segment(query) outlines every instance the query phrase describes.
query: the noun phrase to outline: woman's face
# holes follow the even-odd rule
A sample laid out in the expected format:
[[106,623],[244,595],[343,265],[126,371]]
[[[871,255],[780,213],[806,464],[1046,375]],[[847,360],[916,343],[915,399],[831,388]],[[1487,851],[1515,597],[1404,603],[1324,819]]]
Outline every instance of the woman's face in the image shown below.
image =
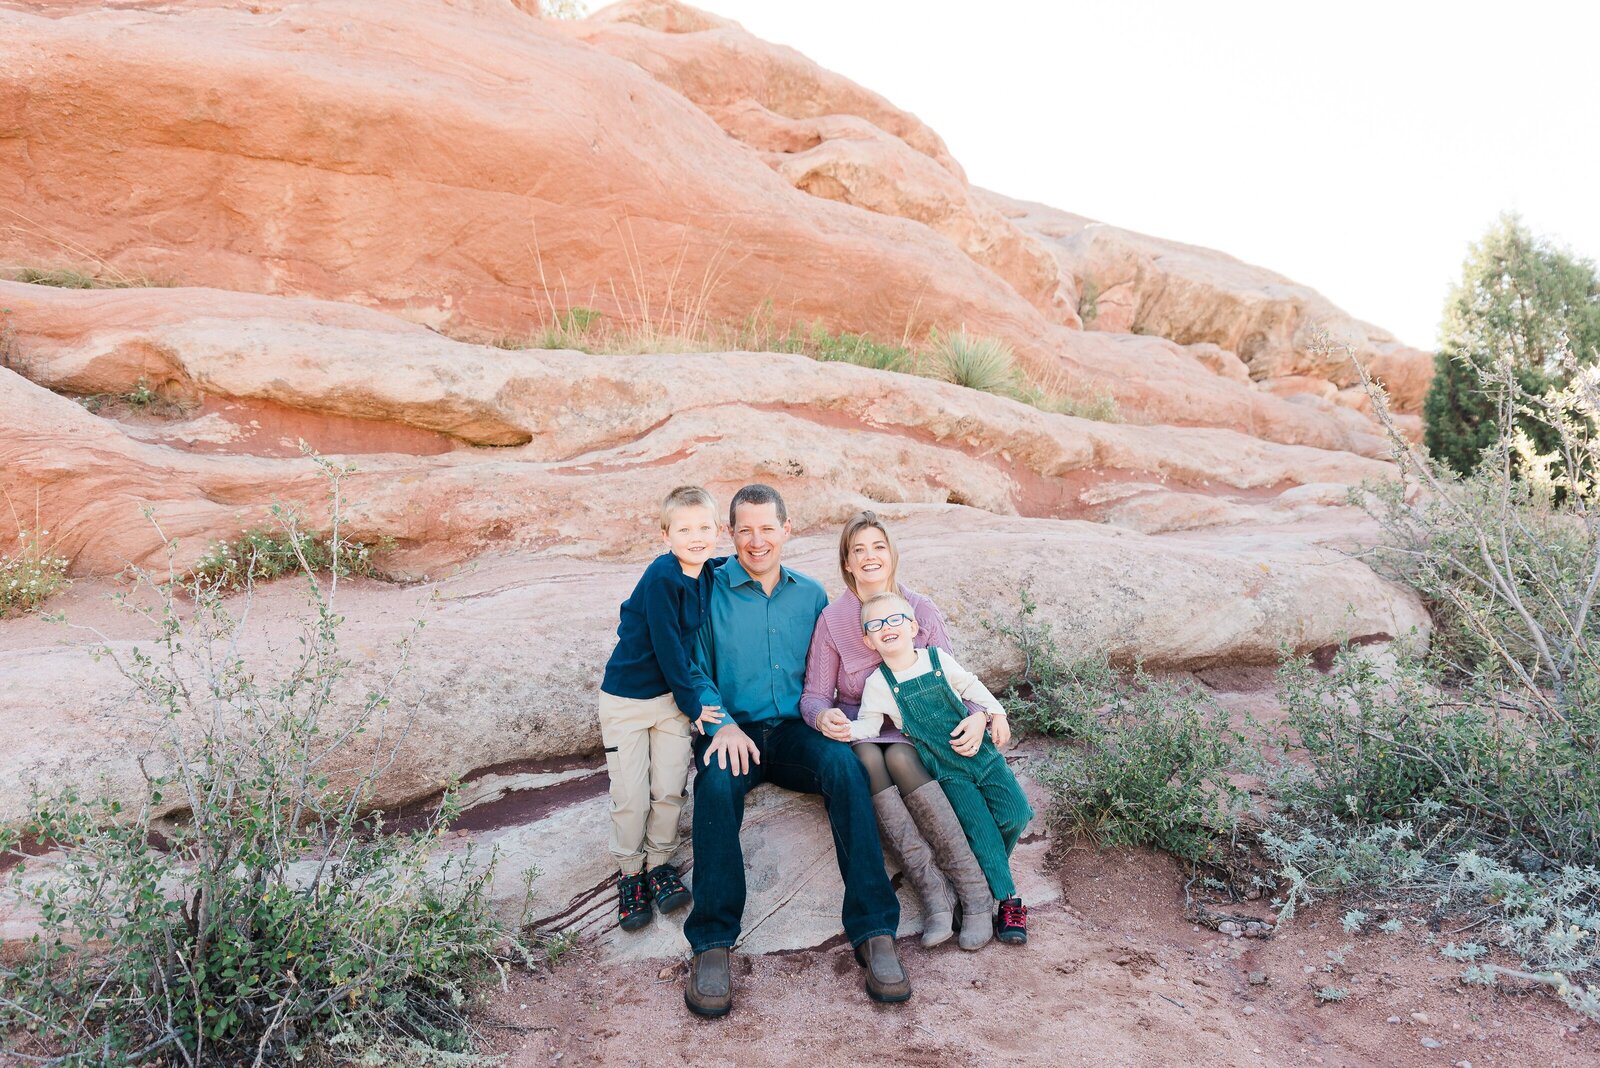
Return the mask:
[[887,538],[883,531],[873,527],[864,527],[851,538],[847,557],[844,566],[855,582],[858,594],[878,592],[886,589],[894,571],[895,559]]

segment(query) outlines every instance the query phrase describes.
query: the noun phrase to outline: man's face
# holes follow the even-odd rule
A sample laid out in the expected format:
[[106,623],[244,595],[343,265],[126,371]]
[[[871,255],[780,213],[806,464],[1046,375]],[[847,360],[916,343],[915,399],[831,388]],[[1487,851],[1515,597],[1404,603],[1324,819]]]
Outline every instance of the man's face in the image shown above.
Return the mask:
[[760,579],[775,574],[780,566],[782,546],[790,534],[789,521],[778,522],[776,503],[742,503],[735,509],[732,533],[737,559],[746,572],[753,578]]

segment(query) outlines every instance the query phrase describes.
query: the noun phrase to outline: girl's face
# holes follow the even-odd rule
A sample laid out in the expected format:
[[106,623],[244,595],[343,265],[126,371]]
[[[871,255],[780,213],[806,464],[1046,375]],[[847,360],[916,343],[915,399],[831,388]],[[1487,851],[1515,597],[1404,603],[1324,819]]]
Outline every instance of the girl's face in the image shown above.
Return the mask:
[[886,535],[883,531],[873,527],[864,527],[852,537],[844,566],[855,582],[858,596],[887,589],[893,576],[896,560]]

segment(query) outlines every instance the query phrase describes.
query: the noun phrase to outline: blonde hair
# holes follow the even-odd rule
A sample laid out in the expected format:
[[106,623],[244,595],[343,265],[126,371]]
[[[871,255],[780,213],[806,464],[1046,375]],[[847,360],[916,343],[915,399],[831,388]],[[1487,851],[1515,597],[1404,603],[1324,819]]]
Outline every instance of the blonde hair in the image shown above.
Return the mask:
[[873,510],[865,510],[855,514],[846,523],[842,531],[839,548],[840,568],[843,581],[852,593],[857,593],[855,578],[845,567],[849,559],[852,540],[863,530],[874,529],[881,533],[888,548],[889,560],[888,590],[892,591],[897,588],[898,555],[892,540],[882,522]]
[[863,602],[861,617],[863,625],[871,613],[870,611],[874,605],[885,604],[892,601],[904,608],[907,615],[915,619],[915,611],[908,601],[898,593],[891,590],[873,595]]
[[669,528],[673,513],[677,510],[685,507],[700,506],[710,510],[714,517],[716,513],[716,503],[714,497],[701,486],[684,485],[675,488],[663,500],[660,511],[660,519],[661,529],[665,531]]

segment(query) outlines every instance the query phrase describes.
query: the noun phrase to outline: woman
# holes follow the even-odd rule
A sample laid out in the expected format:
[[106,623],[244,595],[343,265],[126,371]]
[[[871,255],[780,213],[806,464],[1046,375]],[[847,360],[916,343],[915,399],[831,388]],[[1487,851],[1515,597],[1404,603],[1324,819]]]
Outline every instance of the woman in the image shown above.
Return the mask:
[[[995,906],[985,879],[953,809],[909,741],[901,732],[889,725],[875,738],[854,742],[854,750],[868,774],[880,831],[922,900],[924,916],[923,946],[938,945],[952,936],[956,901],[969,921],[963,925],[958,944],[969,951],[982,947],[993,936],[989,919]],[[897,556],[884,526],[873,511],[859,512],[846,523],[840,538],[840,568],[847,591],[829,605],[818,619],[811,643],[800,710],[806,722],[831,739],[850,741],[849,722],[857,715],[864,682],[882,661],[863,641],[861,601],[877,593],[895,590],[912,606],[918,626],[915,644],[949,650],[950,644],[942,616],[931,601],[897,584]],[[987,723],[983,710],[968,705],[973,714],[961,722],[951,747],[965,756],[977,751]]]

